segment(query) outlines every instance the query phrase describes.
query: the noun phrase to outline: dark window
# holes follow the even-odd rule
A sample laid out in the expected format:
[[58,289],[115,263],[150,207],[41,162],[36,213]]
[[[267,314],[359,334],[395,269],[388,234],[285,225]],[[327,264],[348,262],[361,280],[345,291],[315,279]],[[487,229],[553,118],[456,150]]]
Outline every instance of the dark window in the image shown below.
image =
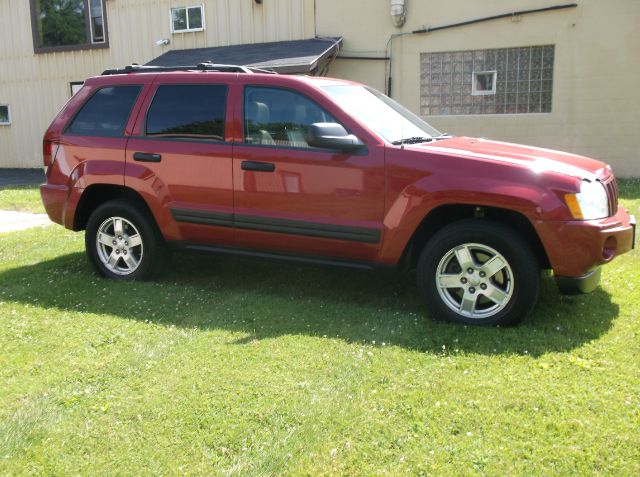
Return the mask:
[[224,136],[226,100],[227,87],[222,85],[163,85],[158,88],[148,112],[146,124],[146,136],[155,136],[204,139],[223,141]]
[[34,48],[36,52],[41,52],[94,47],[105,47],[107,38],[104,5],[104,0],[31,0],[31,8]]
[[141,88],[140,86],[128,85],[126,86],[108,87],[100,89],[87,101],[66,131],[68,134],[115,137],[122,136],[130,113]]
[[244,131],[246,143],[292,147],[310,148],[306,140],[307,130],[310,125],[319,122],[337,122],[332,116],[314,102],[302,95],[288,90],[259,87],[247,87],[245,91]]
[[0,125],[7,125],[11,124],[11,117],[9,105],[5,104],[4,105],[0,105]]

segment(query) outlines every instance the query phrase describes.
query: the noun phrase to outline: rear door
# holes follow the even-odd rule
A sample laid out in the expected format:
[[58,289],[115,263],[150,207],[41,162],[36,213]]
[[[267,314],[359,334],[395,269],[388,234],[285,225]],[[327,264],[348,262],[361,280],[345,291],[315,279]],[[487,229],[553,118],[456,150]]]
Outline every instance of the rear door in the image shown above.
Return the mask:
[[356,132],[339,111],[331,111],[331,104],[321,105],[322,97],[312,98],[313,90],[302,92],[282,87],[251,84],[251,77],[238,80],[244,82],[242,114],[242,142],[234,147],[233,173],[234,177],[236,242],[240,247],[262,250],[365,261],[374,260],[380,247],[384,201],[384,146],[361,134],[367,146],[352,153],[310,147],[305,138],[309,125],[316,122],[338,122],[351,132]]
[[51,168],[48,179],[49,183],[66,184],[70,177],[75,187],[86,188],[96,182],[106,184],[115,184],[122,185],[125,159],[124,153],[127,141],[127,124],[133,125],[130,115],[144,88],[143,84],[132,84],[122,81],[117,84],[89,85],[71,101],[84,103],[73,117],[67,117],[75,110],[71,107],[66,110],[62,119],[68,121],[68,125],[61,133],[56,154],[55,167]]
[[233,244],[232,214],[233,210],[231,131],[226,126],[231,110],[228,106],[228,82],[235,76],[216,73],[195,77],[191,74],[187,84],[181,74],[162,75],[162,82],[155,84],[144,105],[133,135],[127,145],[125,183],[142,194],[151,206],[166,239],[191,242]]

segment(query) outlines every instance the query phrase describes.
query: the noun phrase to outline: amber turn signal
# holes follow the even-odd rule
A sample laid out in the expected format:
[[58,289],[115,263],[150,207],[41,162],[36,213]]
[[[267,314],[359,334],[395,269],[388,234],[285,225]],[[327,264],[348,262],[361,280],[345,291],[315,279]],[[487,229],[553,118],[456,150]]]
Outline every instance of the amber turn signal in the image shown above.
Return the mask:
[[574,219],[581,220],[584,218],[581,208],[576,195],[574,194],[565,194],[565,201]]

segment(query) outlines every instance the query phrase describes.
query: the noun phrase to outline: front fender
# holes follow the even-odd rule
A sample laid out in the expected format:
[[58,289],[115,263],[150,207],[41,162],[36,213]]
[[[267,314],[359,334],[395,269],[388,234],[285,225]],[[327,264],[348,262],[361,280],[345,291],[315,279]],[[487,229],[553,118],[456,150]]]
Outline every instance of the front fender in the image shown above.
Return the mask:
[[452,163],[444,170],[433,170],[423,174],[420,178],[395,190],[393,185],[397,184],[392,178],[388,180],[387,203],[383,221],[384,229],[384,239],[380,254],[380,261],[393,265],[399,261],[413,235],[423,221],[432,213],[443,206],[460,205],[490,207],[508,210],[523,215],[532,223],[551,218],[563,217],[565,207],[561,200],[561,195],[545,184],[543,178],[526,169],[496,170],[492,167],[479,167],[475,164],[461,164],[459,169]]

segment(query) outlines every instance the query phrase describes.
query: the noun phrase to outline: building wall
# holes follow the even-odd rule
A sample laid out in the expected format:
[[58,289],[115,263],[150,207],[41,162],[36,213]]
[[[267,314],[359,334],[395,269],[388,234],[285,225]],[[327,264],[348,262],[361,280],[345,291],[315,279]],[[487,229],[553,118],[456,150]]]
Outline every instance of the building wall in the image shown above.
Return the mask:
[[[170,34],[169,7],[186,5],[182,0],[106,0],[110,47],[106,49],[34,54],[28,0],[3,0],[0,4],[0,17],[5,28],[0,29],[0,104],[10,103],[13,124],[0,127],[0,167],[39,167],[41,162],[41,137],[48,124],[69,97],[69,83],[98,74],[105,68],[122,66],[133,62],[144,63],[168,50],[256,42],[310,38],[315,35],[344,36],[343,56],[381,57],[387,54],[386,45],[391,34],[518,10],[542,7],[565,2],[544,0],[485,0],[481,2],[464,0],[407,0],[407,20],[404,28],[395,28],[391,22],[388,0],[264,0],[261,6],[251,0],[201,0],[205,5],[206,27],[205,32]],[[640,47],[640,0],[578,0],[578,8],[505,19],[424,34],[397,37],[393,43],[393,97],[418,114],[425,111],[421,88],[421,54],[428,53],[555,45],[552,109],[550,113],[508,114],[473,114],[424,116],[431,124],[448,133],[492,138],[566,150],[594,157],[610,163],[619,176],[640,176],[640,154],[635,144],[636,130],[640,122],[640,95],[635,87],[640,70],[637,51]],[[366,83],[385,91],[385,61],[337,59],[329,75]],[[155,41],[170,37],[170,46],[156,46]]]
[[[555,45],[552,111],[540,114],[475,114],[422,116],[439,129],[453,134],[486,137],[565,150],[594,157],[611,164],[618,176],[640,176],[640,158],[636,131],[640,123],[640,94],[636,85],[640,72],[640,2],[633,0],[578,0],[578,8],[520,16],[424,34],[410,35],[395,39],[393,43],[393,97],[419,115],[421,108],[421,54],[426,53]],[[343,56],[385,56],[387,42],[391,34],[447,24],[519,10],[538,8],[567,2],[543,0],[485,0],[481,2],[464,0],[407,0],[407,19],[404,28],[395,28],[391,22],[388,0],[320,0],[318,4],[316,29],[319,35],[343,35],[344,41]],[[385,88],[385,62],[372,60],[338,60],[329,74],[367,83],[381,90]]]
[[[250,0],[199,0],[186,3],[182,0],[105,0],[110,48],[77,51],[34,54],[29,0],[1,0],[0,5],[0,16],[3,26],[0,30],[0,104],[10,104],[13,124],[0,127],[0,167],[41,167],[41,139],[50,122],[70,96],[70,82],[83,80],[101,73],[105,69],[135,63],[143,64],[171,49],[178,49],[260,42],[303,39],[314,37],[314,0],[265,0],[261,6]],[[170,34],[170,7],[204,3],[206,28],[203,32]],[[168,37],[172,42],[166,46],[156,46],[155,41]]]

